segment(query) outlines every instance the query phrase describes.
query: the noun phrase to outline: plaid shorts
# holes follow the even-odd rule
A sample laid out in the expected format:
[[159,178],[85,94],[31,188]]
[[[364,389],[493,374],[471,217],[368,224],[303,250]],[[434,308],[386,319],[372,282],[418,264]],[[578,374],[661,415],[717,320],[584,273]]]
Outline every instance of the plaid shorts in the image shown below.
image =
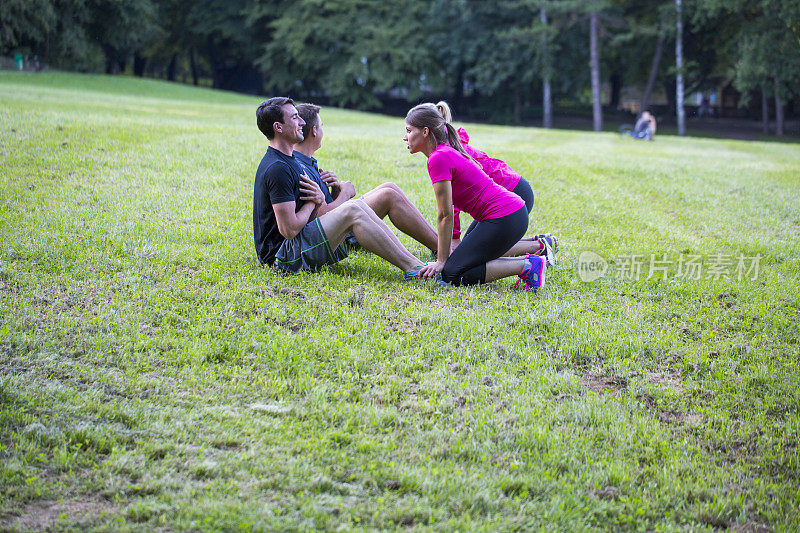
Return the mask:
[[333,264],[340,261],[348,256],[346,247],[342,244],[334,250],[321,225],[318,218],[307,224],[293,239],[284,241],[277,251],[274,266],[279,269],[291,273],[295,273],[301,270],[317,271],[324,265]]

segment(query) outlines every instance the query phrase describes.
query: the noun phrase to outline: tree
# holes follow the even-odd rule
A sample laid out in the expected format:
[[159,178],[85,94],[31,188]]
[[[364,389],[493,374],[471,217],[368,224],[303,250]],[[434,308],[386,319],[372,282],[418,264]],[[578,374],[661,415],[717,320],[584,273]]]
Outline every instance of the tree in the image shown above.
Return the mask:
[[543,103],[543,128],[553,128],[551,84],[550,81],[552,76],[551,45],[551,38],[548,25],[546,0],[542,0],[542,4],[540,8],[541,35],[540,39],[541,45],[541,60]]
[[590,12],[590,62],[592,91],[593,109],[593,125],[594,131],[602,131],[602,117],[601,94],[599,64],[598,22],[599,16],[595,5]]
[[676,12],[676,93],[676,102],[678,122],[678,136],[685,136],[686,132],[685,120],[684,99],[683,68],[683,52],[682,48],[683,28],[682,10],[681,8],[682,0],[675,0]]
[[42,45],[46,40],[47,36],[56,26],[57,14],[51,1],[47,0],[6,0],[0,4],[0,52],[6,53],[18,47],[36,47]]
[[156,4],[151,0],[86,0],[86,5],[88,17],[84,26],[88,37],[98,43],[104,53],[106,65],[106,73],[115,73],[124,71],[129,60],[133,55],[142,51],[161,35],[161,31],[156,22]]
[[735,84],[737,88],[748,96],[768,83],[772,85],[774,97],[776,135],[782,136],[784,132],[784,104],[791,96],[800,94],[800,14],[800,7],[797,3],[786,0],[762,0],[756,4],[760,12],[749,14],[749,23],[742,28],[739,60],[737,64]]
[[207,61],[213,81],[214,88],[257,94],[263,92],[263,85],[261,73],[255,64],[260,46],[265,42],[269,42],[273,36],[266,27],[257,27],[258,15],[254,11],[260,6],[267,8],[276,7],[277,1],[233,0],[194,0],[187,14],[187,19],[190,30],[192,47],[190,51],[194,70],[197,68],[195,53]]
[[410,96],[419,95],[427,79],[425,74],[432,71],[433,51],[426,47],[428,33],[422,24],[427,19],[428,3],[417,0],[404,0],[399,4],[380,3],[369,0],[299,0],[288,4],[268,26],[272,38],[261,47],[257,63],[273,87],[292,90],[295,94],[328,97],[336,105],[375,108],[381,104],[375,92],[395,89],[406,92]]
[[784,126],[784,104],[790,97],[800,95],[800,3],[793,0],[705,0],[696,15],[704,20],[713,19],[726,21],[726,26],[735,30],[727,40],[726,53],[734,59],[731,68],[734,79],[734,85],[742,94],[740,106],[747,105],[753,94],[760,91],[762,95],[762,120],[766,129],[767,119],[763,116],[767,109],[766,97],[770,92],[775,99],[776,135],[782,135]]
[[[194,32],[189,20],[189,15],[195,3],[194,1],[182,0],[160,0],[157,5],[157,19],[159,23],[160,35],[143,51],[138,54],[140,61],[145,58],[152,68],[155,63],[154,70],[161,70],[169,81],[175,81],[177,77],[179,60],[182,56],[191,62],[193,53],[199,42],[198,36]],[[196,86],[198,82],[197,73],[193,72],[193,80]],[[144,68],[139,72],[134,72],[138,75],[143,75]]]

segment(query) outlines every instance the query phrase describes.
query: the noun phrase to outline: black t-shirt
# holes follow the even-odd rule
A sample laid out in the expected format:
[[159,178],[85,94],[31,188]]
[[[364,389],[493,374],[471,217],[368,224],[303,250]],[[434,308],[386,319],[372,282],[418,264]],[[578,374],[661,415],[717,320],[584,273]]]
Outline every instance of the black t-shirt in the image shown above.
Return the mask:
[[299,211],[305,202],[300,200],[299,183],[303,170],[293,156],[286,155],[270,146],[258,167],[255,179],[253,207],[253,222],[255,247],[259,260],[262,264],[273,264],[278,249],[285,239],[279,232],[273,207],[274,204],[290,201],[296,202],[295,212]]

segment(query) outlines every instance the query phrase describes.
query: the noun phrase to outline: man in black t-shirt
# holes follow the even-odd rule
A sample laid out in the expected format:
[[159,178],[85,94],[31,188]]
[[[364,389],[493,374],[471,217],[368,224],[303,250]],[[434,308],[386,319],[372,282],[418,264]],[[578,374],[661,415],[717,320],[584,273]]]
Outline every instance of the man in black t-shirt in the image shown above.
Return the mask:
[[268,138],[269,147],[258,168],[254,186],[253,219],[255,248],[260,262],[290,272],[302,270],[316,270],[326,264],[332,264],[346,257],[347,253],[342,244],[346,235],[352,232],[363,247],[386,260],[404,272],[404,280],[416,279],[423,263],[404,248],[395,234],[389,229],[363,200],[347,201],[320,215],[320,206],[325,204],[325,196],[320,187],[301,166],[293,155],[294,145],[303,140],[302,127],[304,123],[290,98],[278,97],[263,102],[256,111],[258,129]]
[[[355,196],[356,192],[355,186],[349,181],[340,181],[332,171],[320,169],[313,155],[321,147],[324,134],[322,119],[319,114],[320,106],[308,103],[297,105],[298,112],[305,123],[303,127],[303,141],[295,145],[294,155],[308,173],[320,186],[326,197],[326,203],[319,208],[321,214],[337,207],[347,200]],[[396,228],[434,251],[438,248],[438,236],[436,232],[399,186],[391,182],[386,182],[364,194],[361,199],[382,219],[388,216]]]

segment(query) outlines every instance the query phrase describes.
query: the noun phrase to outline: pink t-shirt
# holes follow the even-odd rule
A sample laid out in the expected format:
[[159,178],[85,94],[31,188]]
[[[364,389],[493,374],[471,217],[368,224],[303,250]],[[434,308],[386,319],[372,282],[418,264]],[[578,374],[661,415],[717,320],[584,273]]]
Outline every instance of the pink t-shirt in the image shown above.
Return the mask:
[[467,133],[462,127],[457,130],[460,139],[465,149],[477,162],[491,179],[509,191],[513,191],[519,183],[521,176],[510,167],[502,160],[491,158],[485,153],[468,145],[469,137]]
[[518,196],[498,185],[474,162],[447,144],[440,144],[427,160],[427,167],[432,183],[446,180],[451,181],[453,202],[455,207],[470,214],[474,219],[480,221],[500,218],[515,212],[525,206],[524,201]]
[[[513,191],[522,177],[503,161],[489,157],[486,153],[469,145],[469,137],[467,133],[462,127],[457,130],[461,142],[466,151],[471,155],[482,168],[485,173],[496,183],[509,191]],[[458,208],[454,208],[453,238],[456,239],[460,237],[461,230],[460,225],[460,212]]]

